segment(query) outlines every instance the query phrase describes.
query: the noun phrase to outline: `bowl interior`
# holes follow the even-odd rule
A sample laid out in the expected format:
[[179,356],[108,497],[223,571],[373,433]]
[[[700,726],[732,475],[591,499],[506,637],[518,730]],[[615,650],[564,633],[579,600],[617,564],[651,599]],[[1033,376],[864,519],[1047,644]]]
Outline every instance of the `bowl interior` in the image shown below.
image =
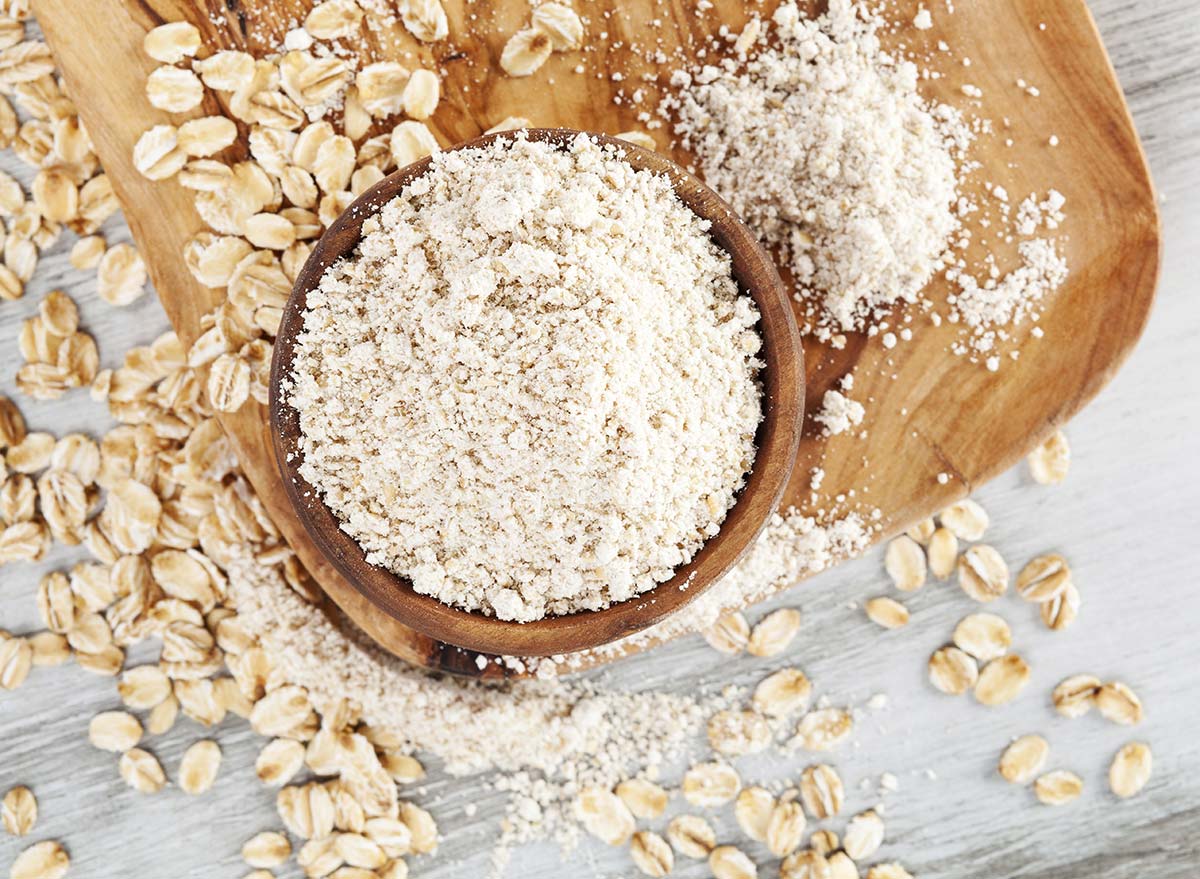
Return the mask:
[[[295,339],[302,330],[308,292],[315,288],[329,265],[351,254],[360,240],[362,223],[430,167],[429,157],[391,174],[359,197],[325,232],[298,276],[284,312],[274,347],[270,394],[272,440],[287,495],[308,536],[343,577],[378,609],[413,629],[445,643],[490,654],[538,656],[566,653],[600,646],[648,627],[690,602],[727,572],[754,542],[778,504],[790,476],[800,439],[804,400],[803,352],[788,294],[768,254],[723,200],[664,156],[603,135],[589,135],[601,142],[619,145],[631,166],[669,175],[678,196],[699,216],[710,221],[712,239],[732,256],[734,275],[743,293],[752,296],[761,314],[763,415],[756,438],[757,452],[752,471],[718,532],[673,577],[640,596],[599,611],[588,611],[523,623],[509,622],[455,608],[415,591],[408,580],[366,562],[362,548],[344,531],[317,491],[298,472],[302,458],[298,415],[285,400],[280,384],[292,371]],[[530,129],[525,132],[530,139],[565,145],[580,132],[568,129]],[[516,133],[500,132],[457,145],[454,149],[477,147]]]

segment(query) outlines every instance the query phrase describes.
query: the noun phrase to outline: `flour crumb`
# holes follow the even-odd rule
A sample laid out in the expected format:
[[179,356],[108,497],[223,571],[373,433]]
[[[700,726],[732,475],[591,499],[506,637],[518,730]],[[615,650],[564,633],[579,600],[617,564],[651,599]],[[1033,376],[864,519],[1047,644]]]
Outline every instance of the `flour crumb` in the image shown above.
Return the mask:
[[821,410],[813,416],[813,420],[823,425],[822,436],[833,436],[841,434],[862,423],[865,416],[865,409],[862,404],[851,399],[848,395],[853,386],[853,375],[846,375],[839,384],[841,390],[829,389],[824,393]]

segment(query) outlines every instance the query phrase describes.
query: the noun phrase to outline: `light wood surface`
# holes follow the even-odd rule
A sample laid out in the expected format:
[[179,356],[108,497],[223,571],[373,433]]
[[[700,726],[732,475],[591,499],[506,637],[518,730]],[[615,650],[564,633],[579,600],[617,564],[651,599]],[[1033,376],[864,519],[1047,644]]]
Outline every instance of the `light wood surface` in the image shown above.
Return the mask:
[[[1141,151],[1100,40],[1082,0],[991,0],[957,4],[955,15],[935,15],[934,30],[902,34],[909,45],[932,47],[942,38],[973,62],[925,85],[930,94],[960,104],[964,82],[982,89],[984,116],[1009,119],[1014,147],[990,138],[974,152],[983,165],[980,181],[1001,184],[1011,193],[1045,192],[1051,185],[1065,194],[1073,221],[1064,248],[1072,269],[1071,281],[1051,300],[1041,321],[1047,340],[1024,346],[1020,360],[994,374],[949,353],[957,328],[920,326],[913,341],[889,352],[879,340],[853,337],[843,351],[809,347],[807,392],[810,411],[832,384],[853,368],[856,398],[872,402],[864,436],[845,434],[825,441],[809,426],[785,502],[807,510],[853,490],[858,501],[881,510],[885,534],[939,508],[1009,468],[1033,443],[1074,414],[1107,382],[1132,348],[1147,318],[1159,265],[1158,217]],[[73,0],[37,0],[53,45],[148,262],[167,311],[183,338],[191,339],[214,294],[193,282],[180,257],[182,245],[202,225],[190,207],[191,195],[174,183],[150,183],[131,169],[130,150],[139,133],[163,118],[141,98],[145,75],[155,65],[139,50],[143,31],[163,21],[189,18],[206,32],[208,41],[258,51],[277,46],[286,27],[308,6],[299,0],[216,4],[203,10],[181,0],[124,0],[103,17]],[[746,14],[740,3],[722,3],[708,16],[689,13],[685,4],[618,3],[596,0],[587,11],[608,33],[589,37],[592,53],[556,56],[533,78],[516,80],[496,75],[493,60],[527,13],[524,3],[479,1],[468,6],[477,21],[488,22],[483,35],[464,37],[465,6],[450,2],[451,42],[422,48],[395,27],[367,33],[365,51],[375,58],[411,52],[444,70],[446,96],[432,124],[443,144],[457,142],[510,115],[523,115],[542,125],[566,125],[613,132],[635,128],[638,108],[612,99],[624,87],[608,74],[617,69],[630,81],[647,66],[628,46],[645,42],[695,55],[703,37],[723,23],[739,30]],[[314,551],[291,519],[265,436],[262,408],[249,406],[223,422],[255,487],[306,564],[359,625],[403,657],[436,666],[473,669],[474,663],[366,608]],[[826,471],[821,499],[809,502],[809,469],[819,465]],[[1035,99],[1014,85],[1019,78],[1040,87]],[[901,21],[917,8],[916,2],[898,4]],[[1060,133],[1060,147],[1045,145],[1050,132]],[[570,72],[582,59],[586,74]],[[945,295],[935,282],[932,296]]]
[[[660,154],[602,135],[593,135],[600,143],[620,148],[631,167],[669,178],[681,202],[708,224],[710,238],[731,257],[733,275],[744,294],[752,297],[760,314],[762,415],[756,438],[757,451],[752,470],[718,532],[674,576],[634,599],[599,611],[577,613],[521,623],[464,611],[417,592],[408,580],[367,562],[364,552],[321,499],[318,491],[303,477],[300,418],[281,393],[282,382],[292,374],[296,339],[303,329],[308,298],[330,266],[353,255],[361,240],[363,223],[429,170],[430,157],[390,174],[355,200],[320,239],[299,275],[280,322],[272,361],[270,411],[272,441],[286,494],[308,537],[353,588],[370,600],[377,609],[426,636],[470,650],[509,656],[552,656],[596,648],[645,629],[684,607],[730,571],[752,546],[774,512],[789,481],[798,448],[804,413],[804,356],[790,298],[771,257],[724,200],[704,184]],[[580,133],[570,129],[529,129],[526,138],[565,149]],[[503,131],[467,141],[451,149],[477,149],[514,136]]]
[[[1080,619],[1066,634],[1048,634],[1020,602],[1000,604],[1035,672],[1029,690],[1007,709],[994,713],[931,691],[924,680],[924,660],[973,606],[957,589],[930,586],[912,598],[913,620],[908,629],[882,635],[848,604],[888,592],[878,550],[782,594],[769,605],[803,608],[802,632],[787,653],[768,661],[722,657],[691,636],[587,676],[604,687],[684,692],[752,684],[777,666],[801,665],[822,693],[839,702],[886,693],[890,708],[861,722],[856,744],[831,756],[849,789],[848,810],[874,801],[858,791],[858,781],[894,771],[901,789],[888,798],[888,837],[879,856],[901,860],[921,879],[1194,879],[1200,859],[1200,742],[1195,735],[1197,642],[1200,498],[1200,394],[1200,302],[1194,294],[1200,271],[1200,130],[1200,11],[1193,0],[1093,0],[1092,5],[1130,101],[1163,197],[1166,246],[1162,289],[1144,339],[1112,385],[1068,426],[1075,460],[1067,483],[1057,488],[1034,487],[1019,467],[977,493],[994,519],[990,540],[1015,564],[1050,548],[1067,554],[1085,597]],[[72,878],[242,879],[240,845],[251,833],[278,827],[273,792],[256,783],[252,761],[264,741],[233,717],[211,732],[186,721],[149,744],[173,776],[184,748],[201,737],[217,738],[225,755],[214,792],[194,799],[173,788],[149,799],[123,787],[114,757],[86,744],[87,721],[97,712],[119,706],[112,682],[71,667],[36,670],[21,691],[0,693],[0,790],[28,783],[40,799],[41,819],[31,840],[60,838],[72,853]],[[80,302],[84,326],[97,336],[104,366],[116,366],[129,346],[149,343],[168,323],[153,294],[124,310],[99,301],[92,274],[70,269],[65,241],[45,259],[23,301],[1,303],[0,391],[17,398],[12,379],[21,360],[11,341],[48,289],[65,288]],[[1091,717],[1073,721],[1056,717],[1044,697],[1058,679],[1079,670],[1120,677],[1139,690],[1148,718],[1135,734],[1153,746],[1156,772],[1142,798],[1122,805],[1105,793],[1104,766],[1131,733]],[[412,795],[435,814],[445,834],[437,857],[413,859],[413,876],[422,879],[481,879],[505,804],[486,775],[451,779],[429,760],[430,776]],[[1059,809],[1038,808],[1026,792],[996,779],[993,763],[1008,737],[1034,731],[1050,737],[1054,765],[1080,770],[1087,788],[1077,804]],[[637,876],[626,851],[588,842],[565,865],[551,843],[520,851],[507,875],[524,879],[608,879]],[[85,553],[60,548],[40,566],[0,570],[0,626],[20,633],[40,628],[33,595],[40,573],[75,563]],[[20,401],[32,424],[55,432],[103,430],[105,410],[77,393],[49,402]],[[738,760],[748,781],[794,781],[805,759]],[[0,876],[26,843],[0,833]],[[705,864],[680,858],[672,877],[710,879]],[[33,173],[9,153],[0,153],[0,167],[29,185]],[[716,823],[722,840],[740,839],[728,809]],[[118,217],[103,230],[111,242],[129,238]],[[698,741],[688,757],[699,760],[707,749]]]

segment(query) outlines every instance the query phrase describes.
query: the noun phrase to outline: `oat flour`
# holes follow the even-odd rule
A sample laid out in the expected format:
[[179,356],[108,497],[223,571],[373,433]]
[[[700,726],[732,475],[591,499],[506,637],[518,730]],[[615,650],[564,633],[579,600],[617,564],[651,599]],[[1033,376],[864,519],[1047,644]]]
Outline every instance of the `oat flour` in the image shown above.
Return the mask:
[[368,554],[368,560],[410,578],[417,590],[452,605],[515,621],[603,607],[646,591],[672,576],[718,529],[754,457],[753,437],[761,416],[755,307],[732,279],[730,258],[708,237],[706,224],[680,202],[666,177],[632,169],[616,151],[580,135],[565,150],[521,136],[482,148],[438,154],[430,170],[368,222],[355,257],[332,266],[309,298],[304,329],[298,338],[291,401],[300,413],[305,475]]
[[882,51],[877,34],[880,24],[858,2],[831,0],[827,14],[808,20],[792,2],[782,5],[773,16],[775,42],[743,65],[734,59],[673,75],[677,94],[663,101],[684,147],[695,153],[701,174],[779,253],[809,304],[815,306],[814,321],[820,334],[865,329],[869,320],[899,302],[912,302],[944,262],[951,235],[958,229],[956,152],[969,144],[970,134],[956,109],[926,101],[917,92],[918,67]]

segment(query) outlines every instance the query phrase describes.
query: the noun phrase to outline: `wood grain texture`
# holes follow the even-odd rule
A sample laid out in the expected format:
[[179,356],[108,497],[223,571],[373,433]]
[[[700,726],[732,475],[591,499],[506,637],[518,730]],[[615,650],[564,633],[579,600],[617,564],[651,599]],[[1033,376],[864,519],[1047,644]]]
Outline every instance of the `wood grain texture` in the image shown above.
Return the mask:
[[[1032,485],[1020,469],[1002,476],[977,493],[994,520],[990,539],[1014,565],[1050,548],[1068,555],[1085,598],[1079,621],[1065,634],[1047,634],[1021,603],[1007,600],[994,609],[1008,617],[1035,676],[1024,696],[997,713],[932,692],[924,682],[923,662],[973,606],[954,588],[932,585],[911,598],[913,621],[907,629],[881,634],[848,605],[887,591],[879,552],[821,575],[769,604],[800,606],[806,615],[800,636],[786,654],[769,661],[720,657],[696,637],[683,638],[588,676],[599,686],[689,693],[732,685],[752,686],[773,668],[799,664],[831,700],[856,702],[882,691],[890,708],[861,721],[855,745],[828,757],[847,781],[849,811],[876,801],[858,788],[887,770],[898,775],[900,791],[888,797],[888,836],[879,857],[901,860],[921,879],[1194,879],[1200,858],[1200,744],[1195,734],[1194,670],[1200,658],[1194,623],[1200,616],[1198,525],[1200,410],[1194,376],[1200,373],[1200,304],[1193,292],[1200,269],[1200,113],[1200,12],[1193,0],[1093,0],[1092,5],[1125,88],[1162,193],[1166,247],[1162,290],[1143,343],[1111,386],[1068,426],[1075,460],[1067,483],[1051,490]],[[174,786],[151,799],[126,789],[117,777],[115,757],[87,746],[87,722],[94,713],[118,706],[113,684],[72,667],[35,671],[21,691],[0,693],[0,792],[17,783],[31,785],[41,804],[41,820],[27,841],[0,834],[0,876],[24,846],[40,839],[60,838],[72,853],[72,876],[103,878],[239,879],[248,872],[238,852],[250,834],[278,827],[273,792],[258,785],[251,766],[263,740],[234,718],[209,731],[183,720],[170,734],[147,742],[174,778],[183,749],[198,738],[216,737],[226,754],[216,787],[207,797],[189,798]],[[12,379],[21,358],[11,341],[48,289],[65,288],[80,302],[84,326],[97,336],[104,365],[116,366],[126,348],[151,341],[168,323],[153,295],[124,310],[99,301],[92,273],[76,272],[67,263],[68,240],[45,258],[23,301],[0,303],[0,378],[0,391],[18,399]],[[408,794],[433,811],[445,833],[438,856],[412,859],[412,875],[421,879],[477,879],[485,875],[505,801],[486,775],[452,779],[428,760],[430,776]],[[1080,771],[1087,787],[1079,802],[1061,809],[1038,808],[1027,791],[1005,785],[994,776],[995,759],[1010,736],[1037,731],[1049,736],[1053,765]],[[1147,721],[1135,731],[1109,726],[1094,716],[1072,721],[1054,715],[1046,693],[1062,676],[1081,671],[1120,677],[1138,689],[1147,707]],[[565,864],[554,845],[542,844],[518,852],[506,876],[524,879],[594,879],[637,876],[625,850],[588,842]],[[39,566],[0,569],[0,626],[19,633],[39,629],[33,593],[41,573],[82,559],[82,551],[61,549]],[[1104,768],[1114,751],[1134,734],[1153,745],[1156,773],[1141,799],[1120,804],[1105,793]],[[103,430],[106,411],[77,392],[57,401],[20,403],[33,425],[57,432]],[[747,782],[794,783],[804,758],[738,759]],[[710,879],[706,865],[680,857],[672,877]],[[728,808],[714,820],[723,841],[741,839]],[[29,186],[32,171],[4,152],[0,166]],[[774,879],[776,863],[755,846],[764,879]],[[129,236],[118,217],[103,230],[111,242]],[[689,758],[700,759],[707,749],[698,741]]]
[[[853,337],[843,351],[811,345],[806,366],[809,409],[818,406],[825,391],[852,369],[856,398],[873,401],[864,433],[822,439],[810,425],[785,502],[806,511],[825,509],[841,494],[882,511],[882,533],[892,532],[964,495],[1011,466],[1036,441],[1077,412],[1116,373],[1145,325],[1160,264],[1157,209],[1142,153],[1102,44],[1083,0],[994,0],[958,5],[955,15],[936,15],[933,31],[903,31],[902,40],[916,49],[931,48],[942,38],[973,62],[923,86],[931,96],[961,105],[964,82],[984,90],[983,116],[1009,120],[1012,148],[1000,137],[985,139],[973,153],[984,167],[974,184],[999,183],[1012,193],[1044,192],[1052,185],[1065,194],[1073,221],[1063,247],[1073,270],[1070,282],[1053,297],[1040,323],[1050,341],[1024,345],[1020,360],[993,374],[947,352],[958,335],[954,325],[918,326],[913,341],[889,352],[878,338]],[[748,13],[742,3],[721,2],[707,15],[695,15],[685,2],[589,3],[591,52],[553,57],[535,77],[518,80],[496,75],[495,62],[507,36],[521,26],[528,11],[522,3],[484,0],[467,5],[450,1],[451,41],[420,47],[395,23],[364,31],[362,54],[438,65],[445,73],[444,98],[432,125],[443,145],[461,141],[509,115],[523,115],[542,125],[563,125],[614,132],[637,127],[638,106],[625,99],[624,83],[648,74],[646,106],[664,75],[636,47],[658,48],[670,57],[693,57],[722,23],[739,30]],[[309,8],[303,0],[192,4],[176,0],[125,0],[102,18],[74,0],[36,0],[68,80],[129,216],[169,315],[185,340],[194,337],[199,317],[211,306],[214,292],[199,288],[182,265],[181,246],[201,226],[181,186],[146,182],[130,168],[130,150],[139,133],[164,118],[142,99],[143,78],[154,65],[140,51],[141,34],[159,21],[186,18],[205,30],[207,42],[261,52],[278,46],[282,33]],[[262,408],[251,406],[223,421],[253,484],[299,554],[358,624],[407,660],[462,667],[462,658],[361,605],[319,558],[291,518],[266,441]],[[991,250],[1011,261],[1010,249],[977,234],[974,257]],[[820,497],[810,498],[809,471],[819,465],[826,473]],[[917,3],[896,3],[897,20],[909,21]],[[1041,88],[1034,99],[1013,84],[1019,77]],[[936,300],[949,292],[936,281],[928,293]],[[1045,139],[1061,131],[1062,145],[1051,149]],[[468,35],[467,17],[487,25]]]
[[[804,356],[789,294],[767,252],[727,204],[716,193],[662,155],[601,135],[592,135],[600,144],[619,148],[630,167],[669,178],[680,201],[707,224],[712,241],[731,256],[733,274],[743,294],[752,297],[760,313],[762,414],[756,438],[757,451],[752,470],[720,529],[687,564],[678,568],[672,577],[636,598],[596,612],[584,612],[519,623],[464,611],[417,592],[409,581],[371,563],[300,471],[303,460],[299,414],[288,403],[281,389],[293,371],[296,337],[303,331],[308,295],[317,288],[328,267],[353,255],[361,240],[363,224],[430,169],[428,157],[389,175],[352,202],[315,246],[286,305],[275,342],[271,374],[270,420],[275,457],[291,507],[311,540],[350,585],[384,613],[421,634],[474,651],[509,656],[548,656],[592,649],[643,630],[686,606],[733,568],[755,542],[778,505],[789,480],[799,444],[804,413]],[[568,129],[529,129],[527,139],[566,149],[580,132]],[[470,140],[452,149],[479,149],[514,135],[502,132]],[[338,582],[325,586],[337,599]]]

